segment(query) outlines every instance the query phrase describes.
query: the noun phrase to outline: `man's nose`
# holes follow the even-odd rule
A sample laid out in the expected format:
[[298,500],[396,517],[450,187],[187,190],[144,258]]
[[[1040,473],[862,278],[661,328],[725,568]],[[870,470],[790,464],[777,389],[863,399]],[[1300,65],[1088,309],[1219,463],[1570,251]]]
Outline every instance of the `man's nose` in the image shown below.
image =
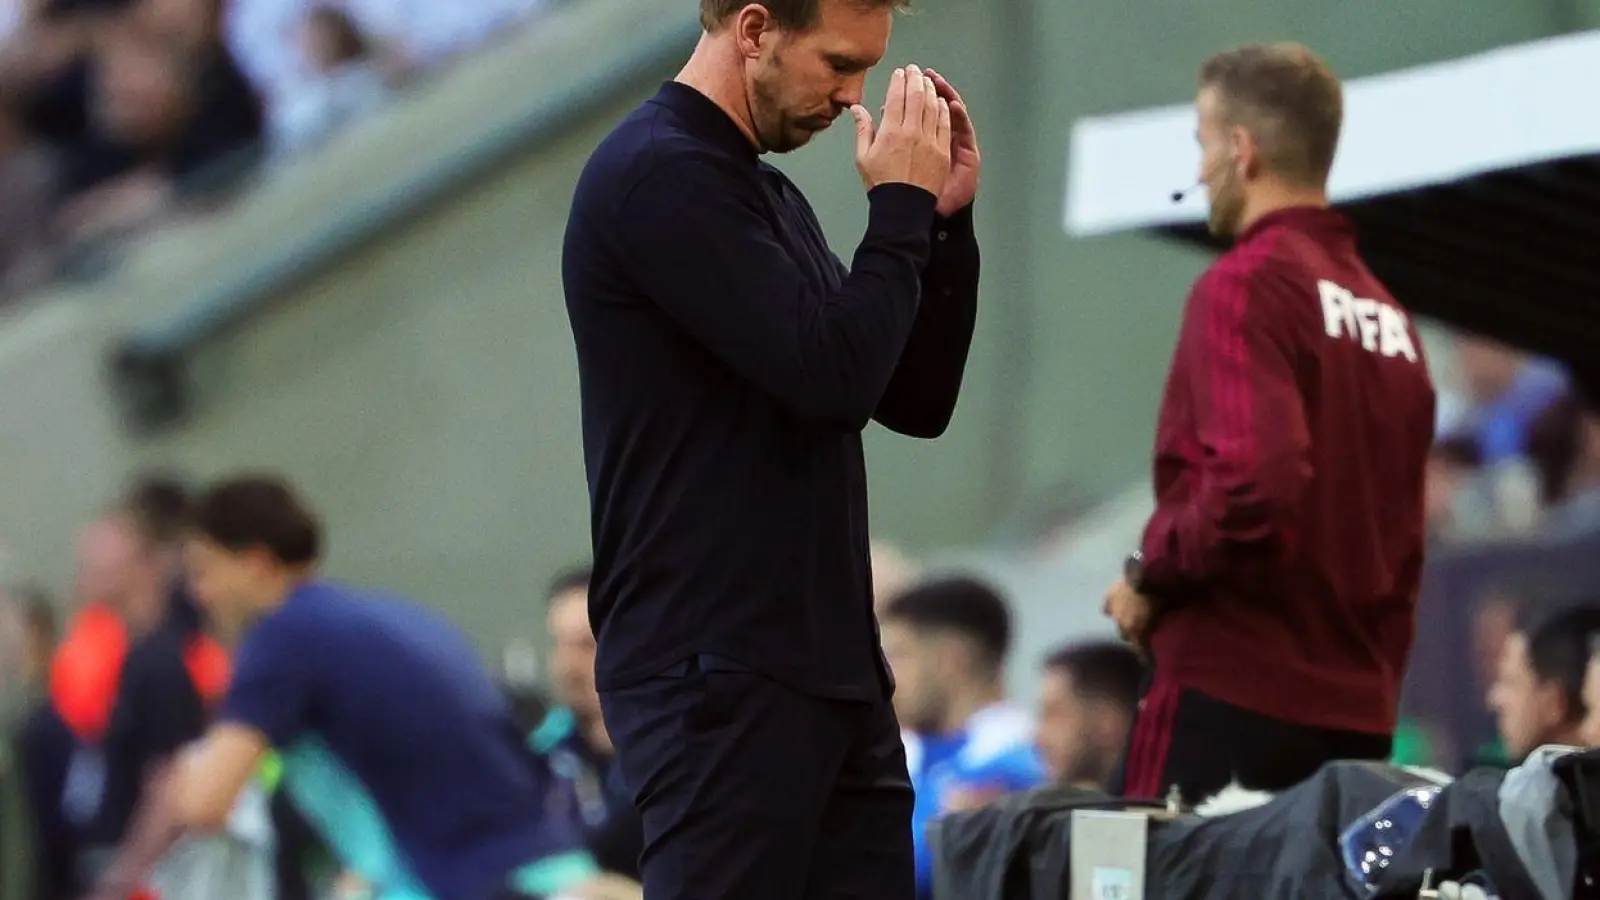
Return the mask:
[[846,78],[834,96],[834,103],[841,112],[847,110],[851,107],[862,103],[864,95],[865,73]]

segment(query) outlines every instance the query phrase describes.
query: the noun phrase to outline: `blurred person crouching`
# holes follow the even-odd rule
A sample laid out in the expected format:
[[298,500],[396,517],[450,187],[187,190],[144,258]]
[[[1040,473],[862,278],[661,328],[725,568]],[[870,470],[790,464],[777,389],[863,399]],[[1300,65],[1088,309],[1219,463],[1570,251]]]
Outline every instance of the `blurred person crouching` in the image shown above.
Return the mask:
[[303,152],[321,144],[349,124],[382,106],[390,95],[383,61],[371,41],[349,14],[335,7],[322,5],[309,12],[299,35],[308,73],[294,89],[274,104],[272,111],[273,152],[287,155]]
[[1046,658],[1040,683],[1037,743],[1052,780],[1058,786],[1110,791],[1116,769],[1136,712],[1145,670],[1135,651],[1123,644],[1106,641],[1075,644],[1057,649]]
[[547,592],[547,627],[550,639],[549,674],[558,705],[549,711],[528,740],[533,750],[549,759],[551,768],[578,796],[575,808],[588,850],[602,871],[634,884],[639,880],[639,858],[644,846],[642,824],[631,794],[624,784],[602,716],[595,680],[595,641],[588,615],[589,568],[575,568],[555,578]]
[[1035,726],[1030,712],[1006,701],[1003,672],[1011,641],[1011,620],[1006,602],[994,588],[973,578],[957,577],[923,582],[905,591],[879,611],[883,651],[896,682],[892,702],[903,731],[908,768],[915,794],[912,822],[919,897],[931,897],[933,860],[926,827],[943,814],[979,808],[1001,795],[1038,786],[1046,780],[1045,769],[1034,746]]
[[1600,634],[1600,606],[1584,604],[1550,609],[1525,608],[1515,629],[1504,642],[1496,677],[1487,697],[1488,706],[1495,714],[1509,763],[1516,764],[1543,745],[1583,745],[1583,727],[1589,711],[1585,704],[1584,680],[1592,646]]

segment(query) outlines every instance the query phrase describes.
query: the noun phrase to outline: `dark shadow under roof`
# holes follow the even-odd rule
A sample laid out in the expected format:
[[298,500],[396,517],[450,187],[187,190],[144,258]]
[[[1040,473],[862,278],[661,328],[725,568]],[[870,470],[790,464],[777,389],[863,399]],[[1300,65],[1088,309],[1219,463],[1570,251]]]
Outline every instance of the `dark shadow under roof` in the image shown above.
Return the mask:
[[[1418,314],[1567,362],[1594,397],[1600,398],[1600,154],[1556,160],[1339,205],[1356,223],[1363,256],[1401,302]],[[1158,232],[1188,242],[1220,248],[1199,222],[1160,228]]]

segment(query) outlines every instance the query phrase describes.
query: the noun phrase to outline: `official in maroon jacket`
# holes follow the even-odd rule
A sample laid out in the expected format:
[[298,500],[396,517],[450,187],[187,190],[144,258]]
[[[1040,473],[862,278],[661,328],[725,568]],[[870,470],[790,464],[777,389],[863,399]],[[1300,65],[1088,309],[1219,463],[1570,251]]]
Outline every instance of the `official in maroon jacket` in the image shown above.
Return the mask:
[[1131,796],[1163,797],[1175,786],[1196,803],[1233,782],[1264,791],[1287,788],[1334,759],[1384,759],[1390,754],[1401,682],[1412,639],[1423,552],[1423,472],[1432,438],[1435,396],[1418,337],[1405,311],[1359,259],[1351,224],[1329,207],[1325,189],[1343,119],[1341,85],[1322,60],[1299,44],[1230,49],[1203,64],[1196,104],[1211,230],[1236,242],[1196,283],[1188,299],[1159,417],[1154,466],[1156,509],[1122,578],[1106,595],[1106,609],[1127,639],[1147,651],[1154,668],[1125,756],[1124,791]]

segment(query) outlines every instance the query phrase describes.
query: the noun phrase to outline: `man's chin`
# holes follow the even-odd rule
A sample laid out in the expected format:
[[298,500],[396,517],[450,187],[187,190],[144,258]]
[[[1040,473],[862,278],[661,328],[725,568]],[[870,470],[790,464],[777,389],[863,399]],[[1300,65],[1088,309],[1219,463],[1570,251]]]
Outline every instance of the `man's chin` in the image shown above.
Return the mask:
[[805,130],[798,130],[786,136],[785,140],[781,147],[773,151],[779,153],[788,153],[802,148],[810,143],[817,132]]
[[836,120],[816,120],[811,122],[797,123],[786,129],[780,141],[769,147],[769,151],[775,153],[787,153],[801,148],[809,144],[816,135],[830,128]]

